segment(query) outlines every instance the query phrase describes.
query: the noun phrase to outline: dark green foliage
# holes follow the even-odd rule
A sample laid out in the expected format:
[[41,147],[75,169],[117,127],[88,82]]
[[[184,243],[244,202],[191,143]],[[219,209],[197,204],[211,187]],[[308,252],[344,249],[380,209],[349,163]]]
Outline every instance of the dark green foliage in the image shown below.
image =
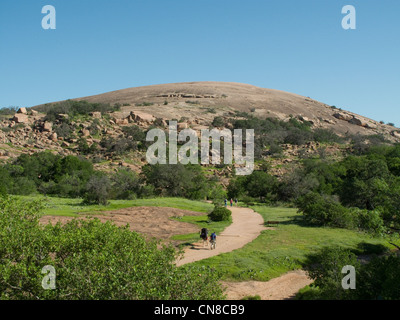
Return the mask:
[[351,213],[348,209],[344,207],[336,200],[333,197],[321,195],[317,193],[311,192],[298,199],[296,203],[306,222],[313,225],[322,226],[327,226],[353,229],[357,222],[357,217]]
[[343,143],[344,141],[344,139],[340,137],[335,133],[331,130],[327,129],[318,128],[313,131],[313,140],[322,143]]
[[130,138],[122,137],[117,138],[107,137],[108,138],[103,138],[100,143],[100,146],[106,150],[106,152],[108,152],[113,153],[117,155],[121,155],[127,152],[137,150],[138,146],[138,143]]
[[102,148],[106,149],[107,152],[114,153],[118,155],[121,155],[127,152],[132,151],[139,150],[143,150],[147,147],[146,140],[146,135],[144,131],[135,125],[133,126],[127,126],[123,127],[123,131],[124,135],[117,138],[105,137],[101,140],[100,144]]
[[133,199],[137,197],[140,193],[140,183],[139,178],[135,172],[131,170],[127,169],[119,169],[116,173],[111,176],[113,199]]
[[228,198],[237,198],[246,195],[253,198],[265,199],[266,198],[271,199],[273,193],[275,193],[278,182],[276,178],[267,173],[263,171],[255,171],[249,175],[236,178],[230,180],[228,187]]
[[60,124],[54,125],[53,124],[53,129],[54,131],[57,135],[59,137],[67,138],[73,133],[74,127],[69,124],[65,122],[61,122]]
[[96,174],[91,176],[86,185],[85,192],[83,197],[84,203],[93,204],[91,203],[102,205],[107,205],[109,199],[111,194],[112,185],[110,179],[106,175],[102,174]]
[[[393,254],[381,257],[377,256],[373,257],[370,261],[365,264],[360,264],[356,259],[355,254],[346,249],[340,248],[327,248],[309,257],[306,268],[309,275],[315,282],[310,287],[315,290],[306,292],[298,297],[301,299],[306,299],[353,300],[400,300],[400,287],[399,283],[400,275],[400,257]],[[342,268],[347,265],[354,266],[356,273],[356,289],[352,289],[344,290],[341,284],[342,280],[345,275],[341,273]]]
[[0,115],[13,115],[18,111],[19,107],[13,106],[9,106],[11,107],[6,107],[0,108]]
[[[175,264],[177,253],[172,246],[161,245],[154,241],[146,242],[143,237],[125,227],[117,227],[109,222],[101,223],[98,219],[74,220],[64,225],[39,225],[40,203],[34,202],[24,203],[15,199],[2,198],[0,202],[0,299],[5,300],[145,300],[205,300],[209,299],[216,300],[223,298],[223,290],[219,283],[220,275],[209,268],[185,266],[177,268]],[[42,285],[45,275],[41,272],[43,267],[50,265],[56,270],[55,289],[44,290]]]
[[360,265],[355,254],[346,249],[340,248],[325,248],[318,253],[309,256],[305,268],[310,278],[314,280],[312,286],[318,288],[318,296],[312,298],[316,299],[343,300],[351,298],[354,290],[344,290],[342,286],[342,280],[345,275],[341,272],[343,267],[347,265],[353,266],[356,270],[359,269]]
[[78,197],[83,195],[84,188],[91,175],[94,173],[93,166],[89,161],[73,156],[62,157],[48,152],[44,152],[31,155],[24,154],[15,159],[13,163],[5,165],[0,168],[0,177],[4,178],[0,184],[0,188],[11,194],[19,194],[28,195],[37,191],[42,193],[70,197]]
[[69,100],[57,103],[45,105],[40,107],[35,108],[38,111],[46,113],[46,120],[54,122],[57,118],[58,114],[66,114],[70,116],[83,115],[87,115],[91,112],[95,112],[98,111],[103,113],[116,111],[120,109],[119,105],[112,106],[108,104],[98,103],[90,103],[86,101],[78,101]]
[[80,138],[77,142],[78,146],[78,150],[81,154],[86,155],[93,154],[97,153],[97,152],[99,148],[97,143],[93,143],[89,146],[86,139],[84,138]]
[[326,226],[353,229],[360,229],[376,235],[382,235],[385,231],[384,222],[380,212],[376,211],[361,210],[357,208],[347,208],[341,205],[339,201],[332,196],[317,194],[319,193],[311,192],[296,200],[296,204],[299,210],[303,215],[306,222],[312,225],[321,226]]
[[143,167],[142,171],[146,184],[154,186],[155,194],[163,196],[184,197],[191,199],[205,199],[207,196],[209,188],[209,183],[206,179],[199,165],[183,165],[179,163],[177,164],[165,164],[147,165]]
[[208,218],[213,221],[230,221],[231,217],[231,211],[228,209],[227,209],[224,207],[217,206],[212,212],[208,214]]
[[225,122],[223,118],[219,116],[213,119],[212,126],[215,127],[223,127],[225,126]]
[[357,299],[364,300],[400,300],[400,257],[397,255],[392,254],[392,255],[381,257],[375,257],[367,264],[361,267],[357,274],[357,290],[354,292]]

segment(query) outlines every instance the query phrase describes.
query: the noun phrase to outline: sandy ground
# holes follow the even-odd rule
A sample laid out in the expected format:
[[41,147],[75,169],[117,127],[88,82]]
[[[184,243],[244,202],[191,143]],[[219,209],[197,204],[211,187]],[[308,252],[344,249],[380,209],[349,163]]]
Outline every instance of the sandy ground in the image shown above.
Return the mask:
[[[192,224],[171,220],[170,217],[181,217],[185,215],[205,215],[201,213],[171,208],[149,207],[133,207],[108,212],[104,212],[100,215],[90,215],[104,221],[112,221],[117,225],[124,225],[129,224],[131,230],[139,232],[147,238],[155,238],[167,241],[173,235],[199,232],[198,228]],[[211,250],[200,241],[185,249],[183,258],[177,261],[178,266],[196,261],[238,249],[257,238],[263,230],[274,229],[265,227],[263,219],[259,214],[248,208],[231,207],[233,223],[217,236],[217,249]],[[303,270],[297,270],[283,275],[267,282],[250,281],[240,282],[222,282],[226,290],[227,298],[231,300],[238,300],[246,296],[259,295],[262,300],[280,300],[291,299],[302,288],[312,282]],[[69,217],[55,216],[45,216],[41,218],[41,223],[65,223],[73,219]],[[82,215],[83,220],[86,215]]]
[[262,300],[288,300],[293,298],[300,289],[312,283],[312,280],[308,278],[305,271],[301,270],[296,270],[283,275],[266,282],[255,281],[235,282],[223,282],[223,284],[226,288],[227,299],[232,300],[239,300],[247,296],[252,296],[259,295]]
[[[261,231],[266,229],[264,226],[264,220],[259,214],[248,208],[241,208],[233,207],[229,208],[232,212],[232,217],[233,223],[224,230],[221,234],[217,235],[217,244],[216,249],[212,250],[208,247],[204,247],[203,242],[201,241],[186,249],[184,253],[184,257],[176,262],[178,266],[207,258],[238,249],[257,238]],[[212,230],[209,230],[211,235]]]
[[[174,235],[194,233],[199,231],[197,227],[189,223],[181,222],[170,219],[172,217],[181,217],[186,215],[200,216],[205,214],[202,213],[171,208],[150,207],[133,207],[112,211],[106,211],[99,215],[90,215],[90,217],[94,217],[99,219],[103,222],[112,221],[119,226],[124,226],[129,223],[130,230],[135,231],[143,235],[147,238],[155,238],[165,240],[169,240],[170,237]],[[42,223],[50,223],[54,224],[58,222],[65,223],[73,219],[72,217],[52,216],[43,216],[40,221]],[[86,215],[82,214],[82,219],[84,219]]]

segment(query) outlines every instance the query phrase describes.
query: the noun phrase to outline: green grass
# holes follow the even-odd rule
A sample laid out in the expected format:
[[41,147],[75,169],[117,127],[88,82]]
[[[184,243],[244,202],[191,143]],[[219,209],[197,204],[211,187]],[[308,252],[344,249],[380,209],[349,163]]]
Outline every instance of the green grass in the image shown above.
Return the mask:
[[386,249],[393,249],[386,239],[380,238],[374,238],[366,234],[351,230],[332,228],[311,227],[304,225],[302,218],[294,208],[282,208],[259,206],[253,206],[254,210],[262,215],[265,221],[278,221],[282,222],[272,230],[264,230],[258,238],[244,247],[235,251],[196,262],[194,264],[214,267],[223,274],[223,279],[236,281],[253,280],[266,281],[279,276],[291,270],[301,269],[306,260],[308,255],[314,253],[327,246],[337,246],[349,248],[359,254],[364,253],[379,252]]
[[[207,228],[210,232],[216,232],[217,235],[224,230],[228,226],[232,223],[232,220],[228,221],[221,221],[219,222],[209,221],[207,214],[202,216],[184,216],[180,218],[174,218],[174,220],[191,223],[197,225],[199,230],[203,228]],[[182,245],[187,245],[199,241],[199,233],[189,233],[191,234],[177,235],[170,238],[173,240],[183,241],[186,242]]]
[[20,196],[20,198],[30,201],[33,200],[42,200],[45,206],[44,211],[44,215],[52,215],[77,217],[83,214],[100,214],[104,211],[116,210],[131,207],[143,206],[156,207],[169,207],[193,211],[207,213],[214,209],[212,204],[200,201],[194,201],[181,198],[160,198],[148,199],[126,200],[111,200],[108,206],[99,205],[86,205],[82,203],[82,199],[75,199],[52,197],[46,197],[42,195],[36,195],[34,196]]

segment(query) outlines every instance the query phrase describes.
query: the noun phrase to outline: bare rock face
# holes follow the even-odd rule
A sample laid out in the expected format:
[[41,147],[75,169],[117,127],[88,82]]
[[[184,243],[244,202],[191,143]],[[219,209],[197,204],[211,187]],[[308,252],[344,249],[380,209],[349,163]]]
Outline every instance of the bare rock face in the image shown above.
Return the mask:
[[23,108],[18,108],[20,109],[16,112],[19,114],[27,114],[27,111],[25,107],[21,107]]
[[86,137],[90,136],[90,131],[87,129],[83,129],[81,130],[82,136],[82,137]]
[[391,132],[392,136],[399,138],[400,138],[400,132],[396,131],[393,131]]
[[57,133],[54,132],[50,134],[49,139],[55,142],[56,142],[58,138]]
[[119,125],[127,125],[129,122],[127,118],[123,119],[114,119],[114,122]]
[[334,117],[340,120],[349,121],[353,119],[353,116],[349,114],[341,112],[338,112],[333,115]]
[[102,113],[100,112],[91,112],[90,115],[95,119],[101,119],[102,115]]
[[136,112],[131,112],[130,116],[131,116],[134,121],[137,122],[151,123],[155,121],[157,119],[152,115],[147,113],[135,111]]
[[18,113],[14,115],[13,120],[14,122],[19,123],[28,123],[29,119],[27,115],[26,114]]
[[184,122],[179,123],[177,125],[177,129],[180,130],[186,129],[188,128],[188,124]]
[[52,125],[54,125],[50,122],[47,122],[47,121],[43,123],[43,125],[42,130],[46,132],[51,132],[52,130]]

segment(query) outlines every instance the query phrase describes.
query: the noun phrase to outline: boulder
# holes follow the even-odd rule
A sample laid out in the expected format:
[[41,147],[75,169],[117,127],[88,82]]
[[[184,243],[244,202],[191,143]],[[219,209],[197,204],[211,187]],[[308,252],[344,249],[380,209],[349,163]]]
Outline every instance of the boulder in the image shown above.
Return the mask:
[[23,108],[19,108],[17,112],[19,114],[27,114],[27,111],[25,107],[21,107]]
[[91,112],[90,114],[93,118],[97,119],[101,119],[102,115],[102,113],[98,111],[99,112]]
[[346,113],[340,112],[333,114],[334,117],[340,120],[349,121],[353,119],[353,116]]
[[28,116],[26,114],[18,113],[20,114],[15,114],[13,118],[13,121],[16,123],[28,123]]
[[119,125],[125,125],[129,123],[128,119],[126,118],[124,119],[115,119],[115,123]]
[[348,121],[349,123],[364,127],[367,127],[367,122],[364,120],[358,117],[353,117],[352,119]]
[[58,138],[57,140],[57,133],[53,132],[54,133],[50,134],[49,139],[55,142],[57,142]]
[[67,120],[69,118],[68,114],[58,114],[57,117],[58,119],[63,120]]
[[392,130],[391,135],[397,138],[400,138],[400,132],[398,131],[393,131]]
[[81,131],[82,137],[86,137],[90,136],[90,131],[87,129],[82,129]]
[[188,124],[184,122],[179,123],[177,125],[177,129],[180,130],[186,129],[188,128]]
[[52,125],[54,125],[50,122],[44,122],[42,128],[43,131],[47,132],[51,132],[52,130]]
[[155,121],[157,119],[152,115],[147,113],[135,111],[136,112],[131,112],[130,116],[135,120],[133,121],[140,122],[151,123]]

